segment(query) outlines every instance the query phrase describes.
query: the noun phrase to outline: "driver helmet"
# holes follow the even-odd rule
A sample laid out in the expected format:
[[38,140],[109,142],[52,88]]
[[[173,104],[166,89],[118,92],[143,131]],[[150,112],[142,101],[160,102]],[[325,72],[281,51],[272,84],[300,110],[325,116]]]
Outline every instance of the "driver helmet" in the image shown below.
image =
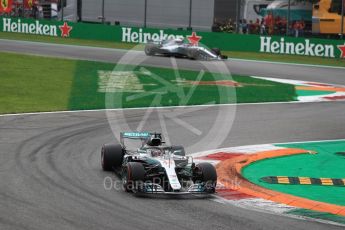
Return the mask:
[[159,149],[153,149],[151,152],[151,154],[153,157],[162,156],[163,155],[163,151]]

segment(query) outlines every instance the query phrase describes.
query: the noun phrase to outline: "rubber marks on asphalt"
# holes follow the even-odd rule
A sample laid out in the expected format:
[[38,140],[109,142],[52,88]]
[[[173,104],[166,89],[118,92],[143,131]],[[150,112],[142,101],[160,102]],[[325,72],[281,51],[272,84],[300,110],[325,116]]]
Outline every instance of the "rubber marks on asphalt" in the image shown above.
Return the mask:
[[321,178],[301,177],[297,177],[277,176],[268,176],[260,179],[261,180],[267,183],[273,184],[277,184],[298,185],[314,185],[333,186],[345,186],[345,179],[329,178]]

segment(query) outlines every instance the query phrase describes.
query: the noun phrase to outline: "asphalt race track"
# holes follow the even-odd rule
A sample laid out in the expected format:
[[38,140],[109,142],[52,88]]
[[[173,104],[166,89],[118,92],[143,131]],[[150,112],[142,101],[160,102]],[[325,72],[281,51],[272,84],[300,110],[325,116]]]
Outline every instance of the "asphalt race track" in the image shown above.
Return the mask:
[[[338,84],[345,84],[345,79],[344,68],[328,68],[304,66],[264,63],[260,62],[249,62],[236,60],[232,60],[225,63],[233,74],[251,75],[267,77],[275,77],[289,79],[323,82]],[[97,48],[81,46],[70,46],[55,44],[40,43],[34,42],[16,41],[4,40],[0,39],[0,51],[16,52],[69,58],[88,60],[111,62],[115,63],[128,51],[124,50],[117,50],[105,48]],[[162,67],[166,66],[171,67],[171,64],[169,58],[151,57],[144,60],[143,64]],[[179,68],[184,69],[200,70],[201,64],[197,62],[184,59],[176,59]],[[137,56],[141,57],[146,55],[142,52],[137,51]]]
[[[104,188],[103,181],[106,176],[111,176],[114,181],[118,179],[110,173],[104,173],[100,167],[100,145],[115,140],[104,111],[88,112],[58,113],[0,117],[0,171],[1,175],[0,186],[0,229],[160,229],[261,229],[265,230],[276,229],[344,229],[341,227],[253,211],[215,202],[209,199],[161,199],[141,198],[113,189],[109,191]],[[281,142],[333,139],[345,139],[345,102],[329,102],[327,103],[293,103],[237,106],[233,125],[220,147]],[[345,84],[344,69],[312,67],[263,63],[248,63],[244,61],[227,61],[233,73],[317,81],[338,84]],[[103,61],[116,61],[122,55],[121,51],[82,47],[51,45],[44,45],[40,43],[12,42],[0,40],[0,50]],[[225,106],[203,107],[195,111],[185,112],[185,108],[174,108],[174,112],[181,110],[181,119],[206,133],[215,116],[227,109],[232,109],[233,105]],[[147,111],[140,110],[113,111],[112,122],[125,123],[134,128],[140,124]],[[198,139],[167,118],[166,123],[171,141],[187,146]],[[163,66],[169,64],[169,59],[154,57],[146,60],[147,65]],[[146,128],[153,130],[162,128],[157,120],[156,113],[148,118]],[[197,69],[198,62],[177,60],[180,68],[185,67]],[[209,142],[198,143],[197,151],[208,150]],[[158,111],[162,113],[169,113],[172,109],[167,108]],[[125,122],[118,114],[125,116]]]

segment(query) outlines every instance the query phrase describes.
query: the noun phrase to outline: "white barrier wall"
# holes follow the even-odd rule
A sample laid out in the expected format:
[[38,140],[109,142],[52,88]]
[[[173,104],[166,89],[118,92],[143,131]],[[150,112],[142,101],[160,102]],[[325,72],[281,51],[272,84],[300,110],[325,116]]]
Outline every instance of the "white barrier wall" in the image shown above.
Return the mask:
[[[147,27],[172,28],[185,28],[189,26],[190,0],[174,0],[170,1],[166,0],[147,0],[147,13],[146,17]],[[144,24],[145,12],[145,0],[104,0],[104,9],[105,21],[110,22],[112,25],[115,21],[119,21],[123,25],[140,26],[141,28]],[[214,0],[192,0],[191,27],[203,30],[210,30],[213,22],[214,4]],[[82,0],[82,17],[83,21],[95,21],[100,22],[101,20],[97,18],[102,15],[102,0]]]

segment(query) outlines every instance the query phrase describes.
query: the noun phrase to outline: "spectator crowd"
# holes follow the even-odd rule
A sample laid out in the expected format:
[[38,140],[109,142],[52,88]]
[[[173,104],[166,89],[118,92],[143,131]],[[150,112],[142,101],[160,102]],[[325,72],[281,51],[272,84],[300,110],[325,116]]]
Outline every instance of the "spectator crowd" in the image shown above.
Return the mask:
[[43,18],[43,11],[42,6],[39,5],[39,1],[32,1],[32,4],[28,5],[23,4],[23,2],[17,1],[13,1],[12,8],[10,12],[6,13],[0,13],[0,16],[20,17],[29,18],[34,18],[36,19]]
[[[291,36],[299,37],[304,35],[309,29],[304,20],[298,20],[290,21],[288,28],[287,25],[287,21],[286,17],[273,16],[273,14],[269,14],[264,17],[260,19],[259,18],[254,21],[250,20],[243,19],[239,20],[238,30],[240,34],[250,34],[273,35],[285,35],[287,34]],[[217,32],[226,32],[231,33],[236,32],[236,22],[234,22],[230,19],[224,20],[215,19],[212,29],[212,31]]]

